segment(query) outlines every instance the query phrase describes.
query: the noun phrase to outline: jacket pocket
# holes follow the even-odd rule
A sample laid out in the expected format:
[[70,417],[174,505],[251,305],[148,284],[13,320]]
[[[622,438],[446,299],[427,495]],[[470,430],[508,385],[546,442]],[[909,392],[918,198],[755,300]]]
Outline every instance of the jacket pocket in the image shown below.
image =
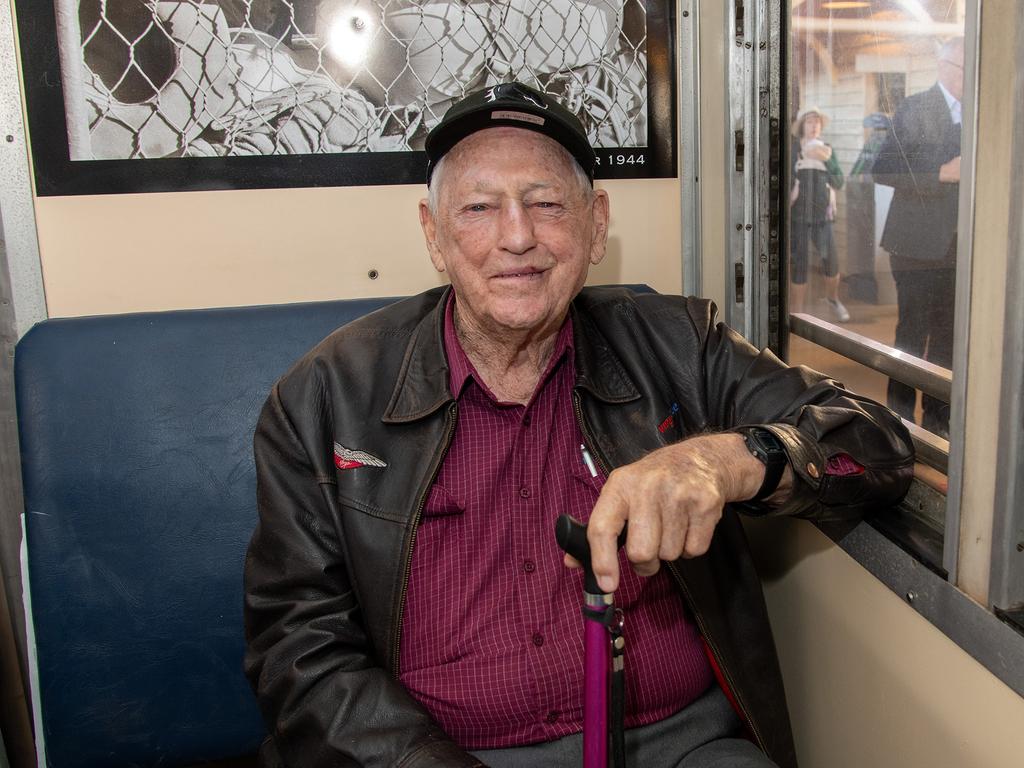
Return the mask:
[[407,522],[408,511],[394,508],[386,509],[369,501],[358,499],[344,493],[339,492],[335,495],[344,514],[346,508],[355,510],[376,518],[392,522],[403,523]]

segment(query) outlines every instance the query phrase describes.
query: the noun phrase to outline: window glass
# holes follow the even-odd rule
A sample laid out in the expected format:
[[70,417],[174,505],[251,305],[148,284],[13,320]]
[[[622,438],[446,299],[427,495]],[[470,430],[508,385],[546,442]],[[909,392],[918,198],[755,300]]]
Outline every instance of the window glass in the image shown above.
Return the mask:
[[[789,197],[789,309],[899,350],[907,361],[923,360],[947,370],[952,364],[964,53],[964,0],[879,0],[865,1],[791,0],[789,87],[790,130]],[[789,338],[789,359],[830,373],[850,387],[887,404],[905,418],[948,440],[949,403],[853,362],[794,334]]]

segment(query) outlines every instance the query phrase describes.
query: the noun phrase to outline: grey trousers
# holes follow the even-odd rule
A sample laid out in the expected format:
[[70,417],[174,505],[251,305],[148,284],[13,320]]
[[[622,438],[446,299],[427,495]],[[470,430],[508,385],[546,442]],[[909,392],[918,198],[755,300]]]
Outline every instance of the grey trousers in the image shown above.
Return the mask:
[[[659,722],[626,731],[626,760],[629,768],[778,768],[753,743],[736,735],[740,731],[741,723],[719,687],[713,684],[704,695],[679,712]],[[583,765],[582,734],[575,734],[555,741],[511,748],[474,751],[474,755],[490,768],[577,768]]]

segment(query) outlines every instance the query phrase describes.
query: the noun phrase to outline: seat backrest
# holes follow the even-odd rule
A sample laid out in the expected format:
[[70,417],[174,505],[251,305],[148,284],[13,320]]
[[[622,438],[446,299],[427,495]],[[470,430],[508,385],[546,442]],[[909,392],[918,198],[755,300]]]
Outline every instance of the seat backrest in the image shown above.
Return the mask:
[[335,328],[395,299],[367,299],[276,306],[166,312],[43,321],[17,344],[16,387],[24,482],[27,558],[41,718],[35,729],[45,743],[46,765],[59,768],[142,765],[180,766],[254,753],[265,731],[243,671],[242,568],[245,550],[256,520],[254,468],[251,445],[256,418],[272,384],[296,359]]

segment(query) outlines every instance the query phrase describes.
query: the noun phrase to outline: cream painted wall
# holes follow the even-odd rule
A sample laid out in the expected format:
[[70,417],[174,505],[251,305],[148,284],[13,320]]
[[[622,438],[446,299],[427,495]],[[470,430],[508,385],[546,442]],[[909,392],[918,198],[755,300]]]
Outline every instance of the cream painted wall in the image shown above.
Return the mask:
[[765,580],[766,597],[784,674],[800,764],[806,768],[1001,768],[1018,763],[1024,751],[1024,700],[953,643],[809,523],[793,520],[758,520],[746,525]]
[[[418,186],[386,187],[229,191],[49,198],[37,198],[36,206],[43,277],[49,316],[65,316],[411,294],[443,282],[428,262],[415,209],[426,188]],[[678,179],[602,181],[611,198],[612,210],[608,257],[591,272],[590,283],[647,283],[663,292],[679,293],[682,279],[680,241]],[[379,278],[370,280],[369,270],[377,270]]]

